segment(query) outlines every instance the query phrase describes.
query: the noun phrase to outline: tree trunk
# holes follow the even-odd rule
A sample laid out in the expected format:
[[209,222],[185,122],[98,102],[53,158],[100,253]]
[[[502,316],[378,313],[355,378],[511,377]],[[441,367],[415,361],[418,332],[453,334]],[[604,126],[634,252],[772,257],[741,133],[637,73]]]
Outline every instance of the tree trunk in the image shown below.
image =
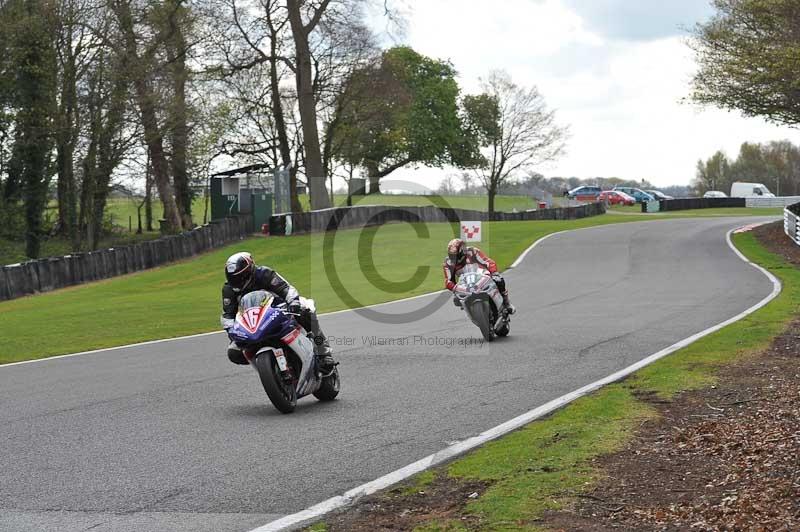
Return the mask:
[[380,178],[379,174],[380,172],[377,164],[368,161],[365,164],[365,168],[367,172],[369,181],[369,190],[368,194],[380,194]]
[[488,196],[488,210],[490,221],[492,216],[495,211],[495,198],[497,191],[496,185],[492,184],[487,188]]
[[23,140],[22,133],[19,128],[15,128],[14,142],[12,146],[11,155],[8,162],[8,172],[3,189],[3,199],[9,203],[21,200],[21,184],[23,165],[22,154]]
[[[46,118],[42,117],[30,125],[33,133],[25,150],[26,154],[23,175],[23,200],[26,222],[26,255],[30,258],[39,258],[42,233],[42,215],[46,204],[47,196],[49,156],[50,145],[47,130]],[[46,111],[42,110],[35,114],[41,114]]]
[[80,204],[79,225],[80,230],[84,233],[87,249],[95,249],[96,245],[94,238],[96,234],[95,226],[97,222],[94,216],[93,204],[94,200],[96,185],[97,150],[100,125],[99,113],[96,108],[96,101],[93,96],[94,81],[90,81],[89,114],[90,118],[89,125],[89,133],[90,139],[86,154],[82,160],[83,175]]
[[[179,231],[182,226],[177,207],[173,188],[169,178],[168,163],[164,152],[162,138],[159,136],[149,138],[146,142],[152,163],[153,177],[163,208],[163,218],[166,222],[166,231],[169,233],[175,233]],[[148,130],[147,125],[144,130]],[[155,120],[154,115],[151,119]]]
[[173,187],[170,181],[169,165],[163,146],[163,135],[159,127],[155,106],[157,98],[147,77],[150,57],[143,59],[138,56],[137,45],[130,8],[127,0],[122,0],[113,4],[123,38],[128,68],[126,73],[133,83],[143,126],[145,142],[150,157],[153,176],[163,207],[163,216],[166,222],[166,230],[171,233],[178,232],[182,225],[175,198]]
[[295,46],[295,70],[298,104],[303,136],[303,141],[305,152],[305,171],[311,197],[311,205],[313,210],[321,209],[330,207],[330,201],[327,194],[321,154],[317,121],[316,100],[313,88],[312,67],[311,55],[308,41],[310,28],[304,26],[300,10],[300,2],[296,0],[287,0],[287,8]]
[[145,226],[148,233],[153,231],[152,197],[152,179],[149,155],[148,152],[147,157],[145,180],[145,196],[144,200],[145,216]]
[[188,75],[185,59],[187,47],[180,23],[177,19],[179,11],[175,10],[169,20],[169,25],[172,36],[171,44],[168,48],[168,58],[172,66],[171,70],[173,89],[174,93],[171,104],[171,137],[172,155],[170,160],[175,191],[175,198],[176,204],[183,229],[189,230],[193,227],[191,210],[192,204],[192,198],[187,170],[187,156],[189,137],[189,128],[187,122],[186,86]]
[[289,168],[290,210],[294,213],[302,212],[302,207],[299,200],[297,190],[296,168],[292,166],[291,149],[287,132],[285,118],[281,98],[278,70],[277,46],[279,39],[278,31],[276,30],[272,20],[271,6],[267,6],[266,17],[270,32],[270,49],[269,64],[271,107],[278,139],[278,145],[283,168]]
[[56,137],[57,141],[57,189],[59,230],[62,235],[68,236],[74,250],[79,247],[80,241],[77,225],[76,185],[74,171],[74,152],[77,135],[77,96],[74,58],[71,52],[71,45],[68,45],[66,62],[63,66],[61,94],[61,100]]
[[163,138],[159,129],[153,102],[155,96],[146,80],[140,78],[134,82],[143,125],[146,145],[148,150],[154,182],[158,191],[163,207],[163,217],[166,221],[167,231],[171,233],[178,232],[182,225],[177,206],[172,185],[170,181],[169,168],[163,145]]
[[97,158],[97,167],[95,171],[95,184],[92,202],[93,233],[91,237],[92,243],[92,249],[96,249],[103,235],[103,223],[112,174],[123,152],[115,144],[115,139],[122,128],[127,94],[127,86],[123,77],[116,72],[117,78],[114,83],[105,115],[105,122],[101,123],[98,139]]

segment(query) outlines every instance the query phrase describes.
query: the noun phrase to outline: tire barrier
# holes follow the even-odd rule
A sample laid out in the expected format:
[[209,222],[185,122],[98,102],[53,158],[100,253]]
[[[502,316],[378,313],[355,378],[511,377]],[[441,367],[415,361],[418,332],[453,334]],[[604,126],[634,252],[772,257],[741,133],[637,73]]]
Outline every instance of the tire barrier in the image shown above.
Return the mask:
[[800,203],[795,203],[795,204],[785,207],[783,212],[784,214],[784,230],[788,237],[792,239],[797,245],[800,245]]
[[340,207],[302,213],[273,215],[269,221],[269,234],[277,236],[305,233],[312,233],[381,225],[394,222],[455,223],[465,220],[486,221],[568,220],[589,217],[605,213],[605,206],[599,202],[574,207],[556,208],[524,211],[520,212],[496,212],[490,217],[488,212],[452,208],[433,205],[404,207],[379,205]]
[[[694,209],[738,207],[746,207],[746,202],[745,198],[729,198],[689,198],[666,200],[659,201],[659,211],[664,211],[685,210]],[[643,205],[643,212],[645,212],[645,208]]]
[[252,216],[246,215],[216,220],[187,232],[125,246],[82,253],[76,253],[61,257],[46,258],[0,267],[0,300],[9,300],[28,295],[141,271],[193,256],[247,237],[253,233]]

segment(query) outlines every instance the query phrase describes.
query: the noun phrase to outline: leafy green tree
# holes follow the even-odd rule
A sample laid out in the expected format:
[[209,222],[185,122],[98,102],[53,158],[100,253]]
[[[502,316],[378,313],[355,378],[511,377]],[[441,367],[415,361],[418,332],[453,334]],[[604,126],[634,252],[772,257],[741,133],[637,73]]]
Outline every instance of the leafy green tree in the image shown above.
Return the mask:
[[[14,134],[14,145],[8,167],[8,178],[4,192],[8,201],[21,199],[24,207],[26,252],[28,257],[35,258],[39,256],[43,227],[43,216],[51,174],[52,127],[55,108],[56,68],[56,55],[51,36],[52,30],[52,12],[48,3],[43,0],[16,0],[5,4],[0,15],[10,40],[6,44],[9,57],[4,64],[13,71],[6,71],[1,75],[11,75],[13,80],[10,102],[15,109]],[[8,190],[11,183],[16,190]]]
[[339,147],[338,158],[351,165],[364,167],[370,180],[370,193],[379,193],[379,180],[397,169],[409,165],[421,164],[438,167],[450,164],[460,167],[473,166],[476,160],[474,152],[476,147],[463,127],[458,105],[459,88],[455,79],[455,70],[449,63],[424,56],[408,47],[396,47],[385,51],[378,62],[356,70],[350,78],[340,98],[339,115],[336,121],[335,144]]
[[717,151],[712,157],[705,161],[701,160],[697,161],[697,169],[695,178],[691,186],[695,190],[696,194],[701,196],[706,192],[712,190],[729,190],[731,182],[731,164],[727,156],[721,151]]
[[797,195],[800,191],[800,149],[787,140],[773,141],[762,147],[763,155],[768,171],[769,185],[776,195]]
[[730,167],[730,183],[735,181],[754,182],[767,182],[774,173],[769,167],[765,158],[763,147],[757,143],[751,143],[745,142],[740,146],[740,150],[737,158]]
[[691,45],[696,52],[699,69],[693,80],[692,99],[699,103],[716,105],[729,110],[738,110],[748,116],[760,116],[775,123],[792,125],[800,123],[800,33],[800,3],[795,0],[713,0],[717,14],[706,23],[696,27]]

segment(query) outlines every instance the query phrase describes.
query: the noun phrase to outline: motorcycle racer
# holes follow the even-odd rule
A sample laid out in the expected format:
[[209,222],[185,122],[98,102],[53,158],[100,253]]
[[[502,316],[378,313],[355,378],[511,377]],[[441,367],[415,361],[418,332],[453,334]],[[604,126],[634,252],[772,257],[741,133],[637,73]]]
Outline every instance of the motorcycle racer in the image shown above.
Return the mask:
[[[298,322],[314,336],[315,352],[323,371],[330,371],[336,366],[328,340],[321,328],[315,311],[306,305],[304,298],[300,297],[298,291],[280,275],[269,267],[256,265],[250,253],[238,252],[228,258],[225,265],[226,280],[222,288],[222,309],[221,324],[226,331],[233,326],[240,300],[245,294],[258,290],[265,290],[284,300],[287,304],[289,312],[297,315]],[[227,353],[232,363],[247,365],[248,362],[235,342],[230,342]]]
[[455,287],[462,269],[468,264],[477,264],[489,271],[503,298],[504,303],[509,314],[513,314],[516,309],[510,302],[508,292],[504,278],[498,271],[496,263],[480,249],[476,247],[466,246],[463,240],[457,238],[451,240],[447,246],[447,256],[444,261],[443,266],[445,281],[445,287],[452,292]]

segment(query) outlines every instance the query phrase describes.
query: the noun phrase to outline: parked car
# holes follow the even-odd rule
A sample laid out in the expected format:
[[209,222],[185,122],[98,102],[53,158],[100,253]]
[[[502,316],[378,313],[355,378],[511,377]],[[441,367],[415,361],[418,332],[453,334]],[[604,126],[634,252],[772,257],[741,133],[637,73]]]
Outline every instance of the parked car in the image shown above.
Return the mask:
[[602,192],[598,197],[598,201],[606,202],[612,205],[635,205],[636,202],[634,198],[623,192],[618,190],[607,190]]
[[593,200],[597,198],[603,190],[598,186],[592,186],[584,185],[571,190],[567,194],[568,198],[573,199],[588,199]]
[[649,201],[654,201],[655,199],[653,196],[642,190],[634,187],[621,186],[617,186],[612,190],[623,192],[628,195],[634,198],[637,203],[641,203]]
[[652,196],[657,200],[669,200],[674,199],[673,197],[665,194],[657,190],[647,190],[646,192]]
[[707,191],[703,196],[703,198],[724,198],[728,197],[724,192],[718,191]]
[[750,198],[765,197],[775,197],[775,195],[768,190],[766,186],[760,183],[734,182],[731,187],[731,192],[730,197]]

